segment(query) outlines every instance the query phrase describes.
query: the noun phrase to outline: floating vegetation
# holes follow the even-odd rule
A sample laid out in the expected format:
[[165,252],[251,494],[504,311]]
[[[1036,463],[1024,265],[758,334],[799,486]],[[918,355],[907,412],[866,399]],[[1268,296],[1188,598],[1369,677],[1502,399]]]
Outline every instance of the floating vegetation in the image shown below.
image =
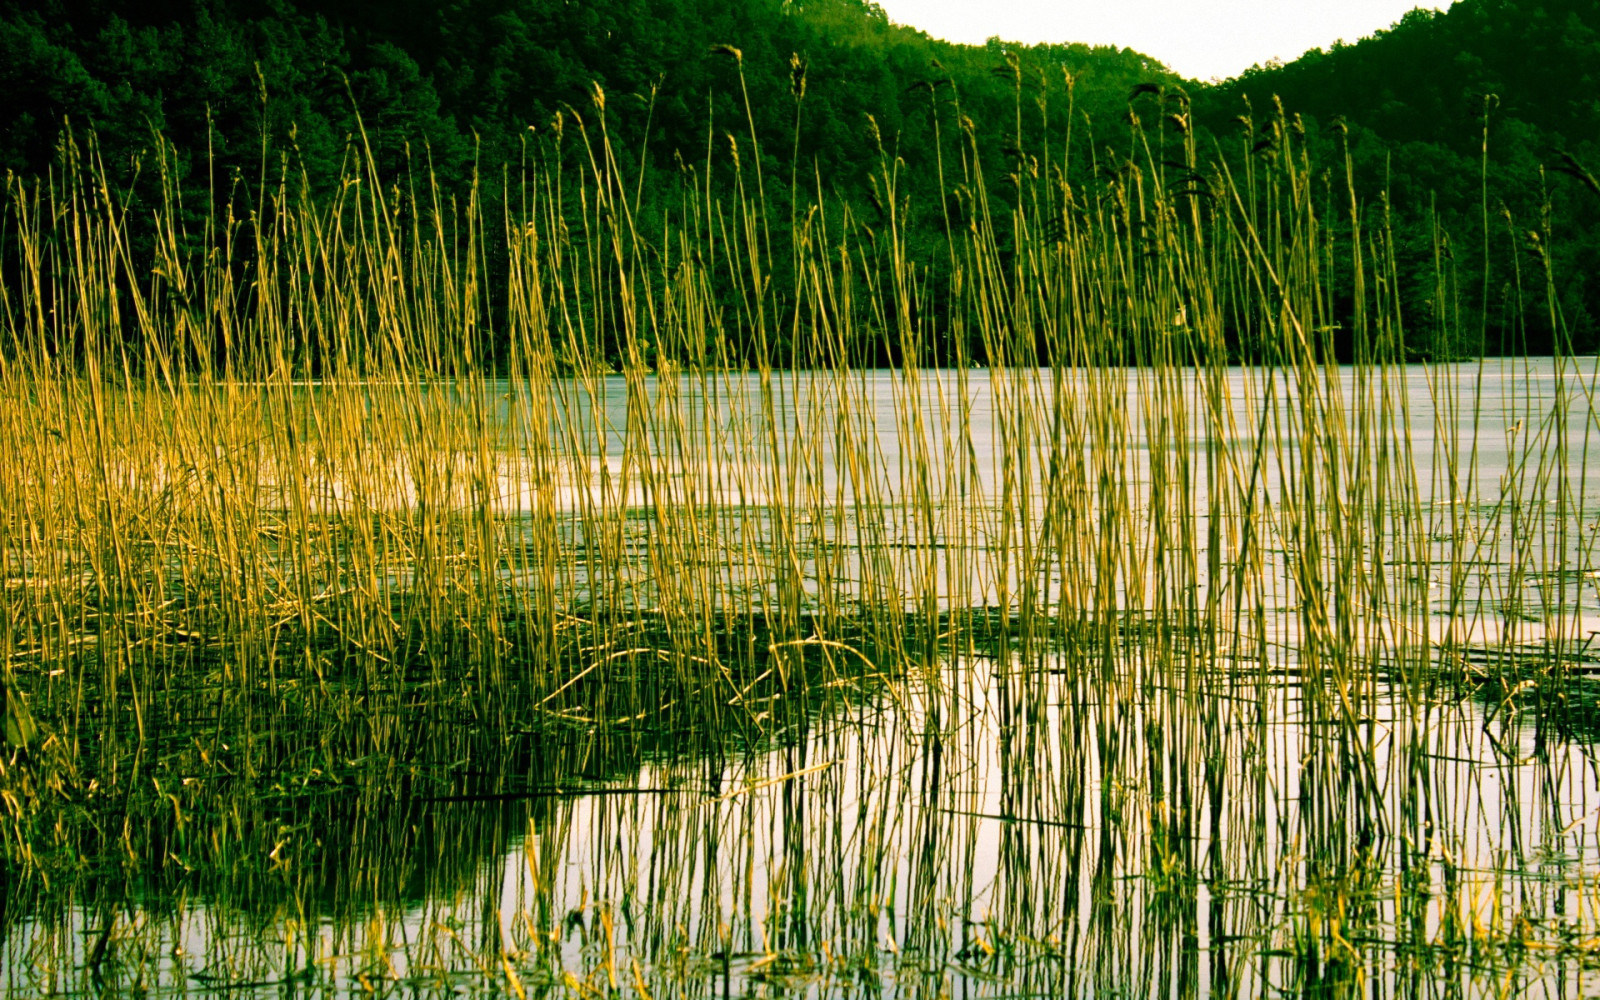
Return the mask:
[[[1568,357],[1413,365],[1409,332],[1395,287],[1393,236],[1346,179],[1337,209],[1277,117],[1273,158],[1203,163],[1189,135],[1130,133],[1132,160],[1067,184],[1070,144],[1017,155],[1007,201],[989,201],[979,148],[958,128],[938,165],[966,194],[960,221],[896,197],[900,162],[883,152],[874,219],[791,182],[785,230],[756,154],[686,172],[679,204],[646,201],[596,120],[531,151],[506,218],[378,175],[367,157],[322,201],[287,170],[252,203],[157,207],[147,233],[89,155],[68,146],[60,174],[8,182],[0,239],[0,564],[6,748],[0,759],[0,988],[9,994],[242,992],[728,995],[749,993],[1387,995],[1413,991],[1569,993],[1600,965],[1600,788],[1594,763],[1596,589],[1595,360]],[[1169,160],[1216,195],[1165,182]],[[1464,295],[1441,263],[1440,301]]]

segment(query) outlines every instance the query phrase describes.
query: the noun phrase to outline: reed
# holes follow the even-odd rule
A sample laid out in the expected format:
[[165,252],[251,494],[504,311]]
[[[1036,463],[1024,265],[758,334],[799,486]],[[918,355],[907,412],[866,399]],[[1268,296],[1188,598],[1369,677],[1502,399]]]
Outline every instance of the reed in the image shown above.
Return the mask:
[[[609,138],[604,94],[561,116],[518,168],[457,195],[416,177],[384,178],[358,146],[336,192],[319,192],[286,168],[254,198],[186,207],[165,155],[156,157],[162,197],[148,220],[133,218],[86,137],[48,178],[6,180],[0,296],[0,524],[7,742],[0,778],[6,864],[56,879],[110,863],[228,870],[232,840],[267,858],[271,812],[241,802],[324,787],[460,795],[462,762],[526,772],[529,739],[618,740],[632,747],[771,748],[887,696],[933,788],[939,753],[1004,761],[1003,786],[939,800],[906,835],[976,858],[974,816],[993,813],[1036,832],[1005,843],[1050,871],[1073,867],[1029,822],[1109,826],[1090,897],[1104,900],[1117,870],[1151,878],[1141,918],[1155,920],[1208,876],[1279,878],[1230,852],[1240,830],[1293,829],[1306,908],[1266,933],[1313,965],[1372,896],[1373,851],[1428,852],[1426,785],[1396,770],[1429,759],[1441,699],[1484,690],[1498,712],[1532,709],[1540,755],[1573,739],[1597,610],[1590,437],[1598,429],[1595,362],[1570,357],[1407,365],[1416,338],[1455,342],[1458,288],[1441,251],[1431,329],[1403,311],[1388,207],[1362,203],[1350,180],[1323,188],[1297,121],[1276,107],[1250,126],[1249,154],[1201,157],[1182,93],[1138,90],[1115,156],[1022,125],[1020,81],[1017,144],[994,166],[957,107],[936,168],[952,194],[931,217],[903,196],[905,166],[881,143],[872,213],[791,181],[788,213],[769,203],[755,135],[716,135],[670,199],[652,195]],[[990,961],[999,930],[950,940],[930,855],[899,930],[923,947]],[[858,945],[874,939],[882,880],[863,846],[847,844],[857,895],[827,900]],[[1023,881],[1002,879],[1008,934],[1049,908]],[[1513,278],[1562,327],[1547,256],[1525,254],[1536,272]],[[549,896],[519,953],[557,962]],[[731,926],[708,906],[683,917],[705,944]],[[672,884],[653,897],[665,916],[697,890]],[[832,893],[799,867],[784,892]]]

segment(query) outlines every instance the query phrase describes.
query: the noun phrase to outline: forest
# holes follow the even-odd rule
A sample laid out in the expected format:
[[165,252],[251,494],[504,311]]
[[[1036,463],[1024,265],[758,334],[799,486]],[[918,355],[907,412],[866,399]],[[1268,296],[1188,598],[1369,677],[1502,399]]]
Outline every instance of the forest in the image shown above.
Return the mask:
[[[1347,164],[1368,230],[1392,234],[1408,311],[1422,321],[1442,307],[1487,319],[1454,323],[1476,341],[1418,348],[1421,357],[1600,347],[1600,96],[1600,5],[1572,0],[1461,0],[1443,14],[1417,10],[1385,32],[1212,84],[1181,80],[1153,59],[1130,50],[1079,45],[949,44],[893,22],[870,0],[626,0],[602,5],[555,0],[370,3],[354,0],[12,0],[0,6],[0,163],[16,183],[65,169],[67,152],[93,148],[89,161],[134,204],[159,198],[168,178],[196,219],[222,205],[242,220],[282,177],[324,199],[358,156],[401,187],[424,185],[447,215],[450,196],[481,199],[485,218],[495,219],[528,169],[555,156],[576,162],[597,122],[633,170],[642,206],[672,201],[682,183],[731,184],[728,164],[759,167],[764,210],[785,223],[812,202],[849,206],[869,224],[887,217],[876,169],[885,155],[896,167],[908,247],[937,270],[948,226],[970,216],[979,199],[1003,222],[1025,172],[1044,172],[1083,202],[1135,170],[1153,170],[1215,198],[1222,164],[1236,176],[1277,153],[1274,131],[1287,129],[1327,179],[1328,224],[1339,225]],[[1556,286],[1512,317],[1503,303],[1526,262],[1548,255]],[[965,132],[985,158],[984,191],[944,176]],[[1440,272],[1455,291],[1440,305]],[[1198,152],[1193,164],[1174,151],[1186,145]]]

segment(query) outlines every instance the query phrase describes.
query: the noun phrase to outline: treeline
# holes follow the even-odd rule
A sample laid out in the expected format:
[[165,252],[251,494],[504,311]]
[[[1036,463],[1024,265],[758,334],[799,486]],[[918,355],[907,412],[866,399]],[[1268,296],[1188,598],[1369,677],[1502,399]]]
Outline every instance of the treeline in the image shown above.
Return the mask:
[[[381,177],[463,198],[476,182],[483,218],[494,219],[521,170],[559,157],[581,167],[584,137],[603,129],[631,173],[642,203],[670,202],[689,175],[696,184],[731,184],[730,160],[761,170],[768,209],[779,221],[817,200],[852,206],[868,221],[894,214],[879,179],[884,156],[903,165],[895,192],[910,248],[937,270],[946,227],[985,204],[1003,246],[1025,173],[1062,189],[1061,207],[1102,196],[1131,170],[1166,170],[1180,146],[1247,176],[1253,163],[1277,154],[1273,129],[1293,129],[1295,145],[1327,167],[1325,224],[1350,228],[1342,165],[1348,148],[1364,231],[1398,241],[1408,308],[1421,322],[1450,308],[1457,341],[1426,349],[1454,354],[1600,345],[1600,197],[1586,187],[1584,164],[1597,165],[1600,4],[1566,1],[1464,0],[1442,16],[1418,12],[1376,37],[1210,87],[1180,81],[1153,60],[1123,48],[947,44],[891,22],[868,0],[474,0],[377,4],[362,0],[14,0],[0,5],[0,168],[39,177],[60,161],[65,126],[81,145],[92,131],[96,164],[134,199],[163,197],[161,178],[175,179],[189,206],[225,204],[240,218],[283,176],[326,194],[358,157],[371,156]],[[1546,254],[1559,281],[1549,294],[1519,265]],[[956,167],[968,149],[985,157],[980,182]],[[1481,150],[1488,125],[1487,189]]]
[[[31,4],[11,1],[0,16],[0,165],[21,175],[42,176],[61,160],[64,123],[81,151],[94,135],[91,163],[137,202],[162,203],[172,178],[198,233],[208,213],[249,220],[276,187],[327,199],[354,167],[390,180],[415,213],[459,217],[466,204],[486,228],[497,227],[526,177],[587,170],[602,128],[653,232],[690,183],[717,197],[750,179],[774,220],[773,259],[783,265],[792,213],[814,203],[852,207],[875,223],[897,211],[912,232],[902,234],[925,257],[935,257],[951,212],[970,214],[992,194],[960,183],[957,162],[963,149],[984,149],[993,155],[993,198],[1015,205],[1021,185],[1004,177],[1060,159],[1073,121],[1086,152],[1088,123],[1121,122],[1132,87],[1171,76],[1152,60],[1127,50],[1080,45],[958,47],[891,23],[877,6],[864,0],[626,0],[601,4],[560,0],[484,0],[453,4],[343,0],[62,0]],[[485,242],[489,278],[508,264],[503,240]],[[886,160],[899,166],[893,193],[870,179]],[[940,152],[951,159],[948,190],[940,190]]]

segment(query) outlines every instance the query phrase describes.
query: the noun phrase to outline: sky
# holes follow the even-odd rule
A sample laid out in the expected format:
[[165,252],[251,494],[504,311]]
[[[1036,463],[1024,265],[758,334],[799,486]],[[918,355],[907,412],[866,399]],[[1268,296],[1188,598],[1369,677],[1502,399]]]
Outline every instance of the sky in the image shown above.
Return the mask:
[[[1339,39],[1354,42],[1401,19],[1419,0],[877,0],[890,19],[952,42],[981,43],[991,36],[1018,42],[1086,43],[1130,48],[1159,60],[1184,77],[1205,81],[1236,76],[1253,65],[1277,58],[1288,63],[1311,48],[1326,48]],[[1448,6],[1448,0],[1420,0],[1423,7]]]

